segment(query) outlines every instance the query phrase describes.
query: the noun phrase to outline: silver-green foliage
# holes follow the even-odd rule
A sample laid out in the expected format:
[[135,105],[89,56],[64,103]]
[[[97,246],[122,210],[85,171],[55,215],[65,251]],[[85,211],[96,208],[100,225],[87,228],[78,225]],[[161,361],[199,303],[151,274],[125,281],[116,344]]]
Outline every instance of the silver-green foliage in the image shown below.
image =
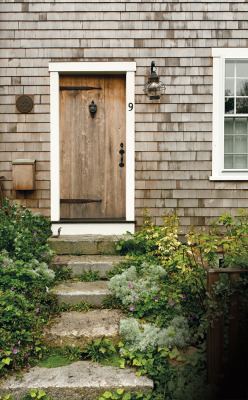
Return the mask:
[[[28,262],[15,261],[11,258],[10,257],[7,251],[2,251],[0,258],[2,264],[5,267],[2,271],[6,268],[6,273],[7,273],[12,276],[14,276],[15,275],[17,270],[21,268],[22,268],[23,272],[25,272],[34,279],[37,279],[42,278],[46,280],[48,284],[49,283],[53,281],[55,276],[55,272],[48,267],[47,263],[38,261],[37,259],[32,259]],[[22,266],[20,265],[22,262]]]
[[142,324],[137,320],[133,318],[124,319],[120,321],[120,332],[124,337],[125,339],[132,347],[141,351],[144,351],[158,347],[166,347],[170,348],[177,347],[183,348],[189,346],[191,339],[189,328],[186,319],[182,316],[176,316],[171,322],[167,328],[159,328],[152,324]]
[[138,275],[137,271],[135,266],[132,266],[126,270],[121,274],[116,275],[110,279],[110,290],[115,293],[116,297],[120,298],[124,305],[133,302],[133,298],[135,295],[135,300],[137,303],[142,299],[146,298],[150,293],[157,294],[160,289],[157,281],[162,277],[166,276],[167,272],[162,267],[158,266],[150,266],[144,263]]

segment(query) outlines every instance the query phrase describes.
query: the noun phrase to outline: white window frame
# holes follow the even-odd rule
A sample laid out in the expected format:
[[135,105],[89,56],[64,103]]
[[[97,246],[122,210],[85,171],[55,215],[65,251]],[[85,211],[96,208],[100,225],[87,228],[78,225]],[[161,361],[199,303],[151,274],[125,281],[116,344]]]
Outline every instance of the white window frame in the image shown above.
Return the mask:
[[[50,81],[50,104],[51,122],[50,126],[51,136],[50,140],[51,162],[51,219],[53,223],[52,229],[57,233],[57,221],[62,228],[61,234],[89,234],[93,233],[104,234],[121,234],[127,231],[133,233],[135,228],[135,207],[134,203],[135,195],[135,180],[134,163],[135,141],[135,80],[136,62],[54,62],[49,63]],[[60,162],[59,139],[59,74],[95,74],[99,73],[108,74],[126,74],[126,172],[126,223],[122,223],[80,224],[68,224],[64,225],[60,220]],[[133,103],[133,108],[130,109],[129,103]]]
[[226,59],[248,59],[248,48],[212,48],[213,66],[213,113],[212,146],[212,175],[209,179],[214,181],[235,180],[248,180],[248,169],[228,170],[224,170],[224,98],[225,76],[225,63]]

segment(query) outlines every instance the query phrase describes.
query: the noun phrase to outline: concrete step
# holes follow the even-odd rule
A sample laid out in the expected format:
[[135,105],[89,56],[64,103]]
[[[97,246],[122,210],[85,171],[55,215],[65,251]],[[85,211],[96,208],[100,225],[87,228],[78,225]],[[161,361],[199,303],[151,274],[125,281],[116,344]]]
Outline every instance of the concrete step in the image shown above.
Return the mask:
[[121,319],[125,318],[125,316],[121,311],[115,310],[107,310],[104,309],[98,310],[89,311],[85,313],[81,312],[62,312],[59,317],[55,319],[54,324],[49,329],[45,331],[44,336],[51,347],[59,347],[67,345],[83,347],[89,344],[93,340],[101,339],[104,336],[114,342],[120,340],[119,331],[119,323]]
[[58,265],[65,267],[70,267],[72,271],[72,277],[82,274],[84,271],[87,272],[91,270],[94,272],[98,271],[100,278],[105,278],[106,272],[113,269],[114,264],[125,260],[125,257],[118,256],[112,255],[83,255],[79,256],[71,255],[61,255],[60,257],[56,256],[52,262],[50,266],[55,271]]
[[99,397],[105,391],[110,391],[114,392],[117,388],[122,388],[129,392],[139,392],[144,393],[153,390],[153,382],[148,378],[143,376],[138,378],[133,370],[129,369],[121,369],[109,366],[105,366],[88,361],[80,361],[68,366],[53,368],[43,368],[37,367],[31,368],[29,372],[24,372],[21,380],[18,380],[14,377],[6,380],[0,387],[0,395],[3,396],[9,394],[19,400],[28,394],[30,389],[36,388],[44,391],[51,396],[51,400],[92,400]]
[[103,299],[109,294],[111,294],[109,287],[109,281],[95,281],[93,282],[69,282],[63,283],[58,285],[54,288],[58,297],[58,303],[60,304],[64,302],[66,304],[75,304],[84,301],[89,303],[97,307],[100,307]]
[[114,235],[110,236],[100,235],[83,235],[67,236],[65,235],[58,238],[49,238],[48,242],[53,250],[58,254],[73,254],[80,255],[85,254],[89,255],[102,254],[100,255],[107,254],[111,255],[116,254],[116,245],[120,238],[126,239],[131,238],[125,235]]

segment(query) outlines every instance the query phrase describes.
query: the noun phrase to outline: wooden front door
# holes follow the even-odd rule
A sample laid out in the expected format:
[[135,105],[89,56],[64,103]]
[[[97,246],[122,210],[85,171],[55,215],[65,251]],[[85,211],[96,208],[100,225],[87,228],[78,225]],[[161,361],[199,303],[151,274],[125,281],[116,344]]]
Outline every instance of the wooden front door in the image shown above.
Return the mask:
[[[125,219],[126,176],[125,153],[121,155],[120,150],[126,151],[126,130],[125,115],[126,111],[125,76],[121,75],[79,75],[69,76],[60,76],[60,203],[61,219]],[[89,105],[97,105],[96,114],[91,114]]]

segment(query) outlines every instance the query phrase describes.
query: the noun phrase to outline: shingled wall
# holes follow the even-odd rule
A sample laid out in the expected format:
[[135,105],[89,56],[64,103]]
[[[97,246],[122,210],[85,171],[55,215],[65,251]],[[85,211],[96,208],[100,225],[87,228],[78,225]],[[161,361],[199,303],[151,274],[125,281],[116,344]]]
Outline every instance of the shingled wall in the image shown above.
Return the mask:
[[[210,221],[224,211],[234,212],[237,207],[248,207],[247,193],[248,182],[213,182],[208,180],[211,174],[212,102],[212,64],[211,49],[215,47],[248,47],[248,23],[247,19],[248,3],[244,1],[168,1],[108,1],[101,0],[75,1],[5,1],[0,2],[1,19],[0,62],[1,67],[0,110],[0,174],[5,176],[6,194],[12,199],[16,199],[35,211],[41,211],[48,217],[50,210],[49,131],[50,127],[49,88],[48,64],[52,61],[137,61],[136,83],[136,121],[135,129],[136,145],[136,218],[139,226],[142,222],[141,211],[148,206],[159,225],[164,210],[178,207],[184,232],[191,224],[198,226],[208,225]],[[36,191],[29,193],[12,191],[12,160],[17,158],[36,158]],[[150,101],[143,93],[143,88],[149,73],[152,59],[156,64],[161,79],[166,85],[166,94],[158,101]],[[34,95],[34,110],[29,114],[18,114],[15,107],[15,96],[22,94]]]

